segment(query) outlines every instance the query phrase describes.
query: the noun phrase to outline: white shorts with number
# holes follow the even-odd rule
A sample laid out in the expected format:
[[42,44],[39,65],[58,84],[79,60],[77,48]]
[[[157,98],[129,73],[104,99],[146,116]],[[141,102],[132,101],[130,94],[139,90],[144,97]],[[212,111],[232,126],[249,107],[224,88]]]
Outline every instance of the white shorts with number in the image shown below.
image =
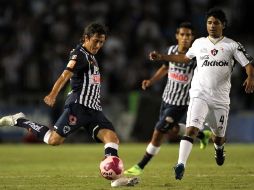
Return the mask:
[[227,125],[229,109],[229,105],[227,104],[212,104],[202,99],[198,98],[191,98],[190,103],[188,108],[186,126],[188,127],[193,126],[200,129],[201,131],[204,127],[204,122],[206,122],[215,136],[220,137],[224,137],[225,135]]

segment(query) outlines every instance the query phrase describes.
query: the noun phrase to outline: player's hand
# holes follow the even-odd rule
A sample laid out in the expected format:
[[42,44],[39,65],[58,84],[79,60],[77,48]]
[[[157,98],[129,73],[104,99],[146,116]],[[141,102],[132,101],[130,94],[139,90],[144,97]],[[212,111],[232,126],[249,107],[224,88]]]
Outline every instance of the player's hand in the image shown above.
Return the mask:
[[254,76],[248,76],[246,80],[244,81],[243,86],[245,86],[245,92],[248,93],[253,93],[254,91]]
[[150,60],[155,61],[160,61],[162,59],[162,55],[155,51],[151,52],[150,51],[149,58]]
[[151,85],[151,80],[143,80],[142,83],[142,89],[145,90],[146,90],[146,88],[151,86],[152,84]]
[[53,107],[54,103],[55,105],[56,98],[50,95],[47,95],[44,99],[44,101],[48,106]]

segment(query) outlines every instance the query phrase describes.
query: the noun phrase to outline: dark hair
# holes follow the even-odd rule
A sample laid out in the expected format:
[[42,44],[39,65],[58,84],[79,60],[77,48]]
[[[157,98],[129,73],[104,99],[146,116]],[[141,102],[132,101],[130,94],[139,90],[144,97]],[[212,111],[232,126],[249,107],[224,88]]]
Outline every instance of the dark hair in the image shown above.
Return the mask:
[[207,22],[208,18],[212,16],[215,17],[215,18],[220,20],[224,25],[224,27],[226,27],[227,21],[226,16],[224,11],[220,9],[215,7],[216,8],[212,8],[207,11],[206,16],[206,20]]
[[88,36],[89,38],[95,35],[96,34],[101,35],[105,35],[107,38],[108,32],[108,30],[106,26],[102,24],[96,22],[92,22],[94,23],[91,23],[84,28],[84,31],[82,37],[80,41],[83,42],[84,42],[85,36]]
[[176,31],[177,31],[178,34],[181,27],[182,28],[187,28],[191,30],[193,35],[194,35],[195,31],[194,30],[193,24],[192,26],[191,22],[181,22],[178,26]]

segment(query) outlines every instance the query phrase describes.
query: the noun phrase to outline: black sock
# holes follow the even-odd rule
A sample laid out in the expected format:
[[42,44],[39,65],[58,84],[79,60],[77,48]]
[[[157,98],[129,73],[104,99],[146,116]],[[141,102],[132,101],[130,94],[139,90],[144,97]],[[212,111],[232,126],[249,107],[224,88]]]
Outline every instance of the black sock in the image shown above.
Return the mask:
[[105,150],[105,157],[110,156],[117,156],[118,158],[118,150],[114,148],[111,147],[107,147]]
[[197,137],[197,138],[202,139],[205,137],[204,133],[201,131],[199,131]]
[[154,155],[148,154],[147,151],[143,158],[138,164],[138,165],[141,169],[145,169],[144,168],[151,159],[153,156]]
[[17,120],[17,124],[15,126],[27,129],[27,130],[32,132],[38,140],[44,141],[43,140],[46,133],[49,129],[49,128],[43,125],[35,123],[26,119],[22,118],[21,118]]

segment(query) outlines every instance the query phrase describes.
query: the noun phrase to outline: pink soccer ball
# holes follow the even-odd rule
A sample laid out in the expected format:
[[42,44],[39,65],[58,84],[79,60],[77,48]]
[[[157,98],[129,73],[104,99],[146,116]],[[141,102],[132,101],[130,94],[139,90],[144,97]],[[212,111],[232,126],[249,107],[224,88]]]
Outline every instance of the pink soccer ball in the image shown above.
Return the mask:
[[108,180],[115,180],[119,178],[120,178],[123,173],[124,169],[123,163],[121,159],[115,156],[108,156],[103,160],[101,161],[100,166],[100,172],[103,177]]

